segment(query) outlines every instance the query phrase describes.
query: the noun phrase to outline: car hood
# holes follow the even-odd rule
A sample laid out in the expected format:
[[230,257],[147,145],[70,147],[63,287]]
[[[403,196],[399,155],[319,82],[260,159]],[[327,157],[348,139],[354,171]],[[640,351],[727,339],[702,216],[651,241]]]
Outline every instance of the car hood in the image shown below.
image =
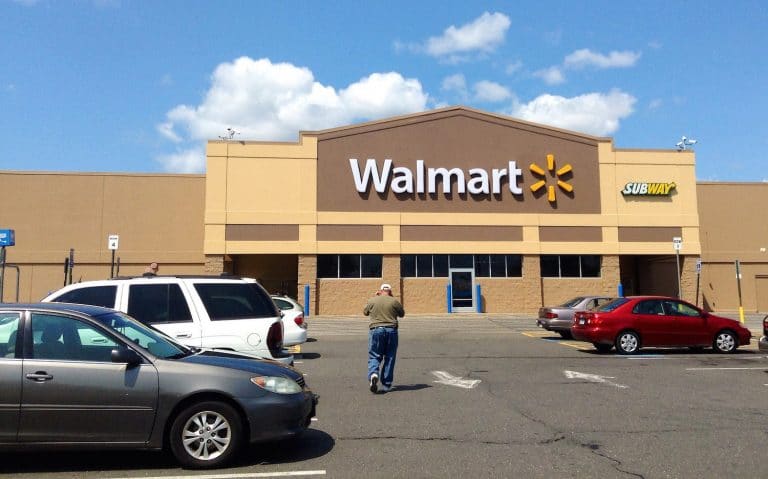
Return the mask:
[[251,356],[243,355],[230,351],[203,349],[198,352],[189,356],[179,359],[179,361],[184,363],[223,367],[232,369],[236,369],[265,376],[279,376],[297,379],[303,375],[296,369],[268,359],[256,359]]

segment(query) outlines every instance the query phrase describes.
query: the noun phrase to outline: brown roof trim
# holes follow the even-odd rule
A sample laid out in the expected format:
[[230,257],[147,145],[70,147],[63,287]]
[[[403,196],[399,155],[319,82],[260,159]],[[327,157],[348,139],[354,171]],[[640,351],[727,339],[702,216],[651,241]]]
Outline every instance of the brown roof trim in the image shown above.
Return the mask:
[[480,120],[541,134],[552,136],[588,144],[595,145],[599,142],[611,142],[612,138],[590,136],[585,134],[521,120],[510,117],[479,110],[463,106],[453,106],[445,108],[392,117],[384,119],[318,131],[300,131],[301,136],[317,136],[319,140],[327,140],[372,131],[380,130],[412,124],[436,120],[456,116],[466,116]]

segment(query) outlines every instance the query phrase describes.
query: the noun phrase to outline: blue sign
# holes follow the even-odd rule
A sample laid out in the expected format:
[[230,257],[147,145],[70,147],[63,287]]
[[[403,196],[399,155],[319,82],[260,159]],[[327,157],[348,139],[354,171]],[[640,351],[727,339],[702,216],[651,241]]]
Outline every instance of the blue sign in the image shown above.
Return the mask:
[[15,234],[14,230],[10,229],[0,229],[0,247],[11,246],[15,246]]

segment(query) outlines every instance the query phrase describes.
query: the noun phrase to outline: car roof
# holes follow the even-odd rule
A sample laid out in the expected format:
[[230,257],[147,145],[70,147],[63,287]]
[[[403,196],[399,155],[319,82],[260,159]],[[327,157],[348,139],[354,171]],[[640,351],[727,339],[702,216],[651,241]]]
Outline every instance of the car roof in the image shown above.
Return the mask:
[[32,310],[58,312],[73,312],[95,316],[115,311],[111,309],[98,306],[69,303],[54,303],[4,303],[0,304],[0,311]]

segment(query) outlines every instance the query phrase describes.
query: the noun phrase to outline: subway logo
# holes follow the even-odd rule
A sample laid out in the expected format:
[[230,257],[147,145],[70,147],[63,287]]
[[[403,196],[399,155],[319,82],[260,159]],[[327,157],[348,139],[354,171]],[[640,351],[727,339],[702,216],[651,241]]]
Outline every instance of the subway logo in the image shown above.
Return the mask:
[[635,182],[631,182],[626,184],[621,193],[626,196],[632,195],[635,196],[668,196],[672,190],[676,188],[676,184],[674,182],[670,183],[655,183]]

